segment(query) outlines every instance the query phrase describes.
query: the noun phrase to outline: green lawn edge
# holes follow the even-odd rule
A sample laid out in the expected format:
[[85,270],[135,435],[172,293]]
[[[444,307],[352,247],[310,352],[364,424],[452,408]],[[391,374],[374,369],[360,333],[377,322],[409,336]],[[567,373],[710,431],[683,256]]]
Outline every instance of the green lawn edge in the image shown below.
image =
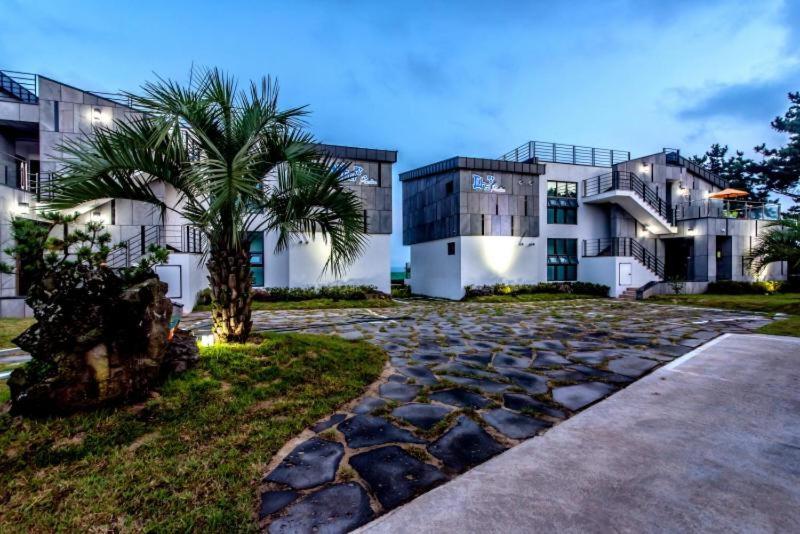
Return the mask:
[[0,415],[0,532],[15,531],[256,531],[255,515],[257,488],[268,461],[289,439],[358,395],[380,375],[387,358],[384,351],[364,341],[348,341],[332,336],[301,334],[263,334],[264,342],[241,345],[221,345],[203,348],[198,368],[167,381],[155,396],[138,405],[50,419],[36,420]]

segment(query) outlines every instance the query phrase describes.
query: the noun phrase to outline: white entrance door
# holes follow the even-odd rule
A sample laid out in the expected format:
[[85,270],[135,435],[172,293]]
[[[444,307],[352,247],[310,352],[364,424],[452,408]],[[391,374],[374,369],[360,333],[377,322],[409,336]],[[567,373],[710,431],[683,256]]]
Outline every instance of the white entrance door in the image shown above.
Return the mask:
[[619,263],[619,285],[624,286],[628,286],[632,285],[632,263]]

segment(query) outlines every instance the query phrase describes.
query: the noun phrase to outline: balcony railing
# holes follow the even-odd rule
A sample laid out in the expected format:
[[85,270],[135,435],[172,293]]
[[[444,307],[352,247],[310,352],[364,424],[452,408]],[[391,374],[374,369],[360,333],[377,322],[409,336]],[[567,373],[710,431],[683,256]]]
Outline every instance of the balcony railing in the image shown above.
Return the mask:
[[0,89],[25,103],[34,104],[38,103],[38,76],[35,74],[5,70],[0,70]]
[[771,221],[780,219],[780,205],[776,203],[768,203],[715,199],[706,199],[677,204],[674,209],[675,219],[680,220],[703,218],[713,218],[759,220],[767,220]]
[[501,160],[525,163],[547,162],[609,167],[613,165],[630,159],[630,152],[626,151],[538,141],[530,141],[501,156]]
[[615,190],[621,190],[630,191],[638,195],[647,204],[663,218],[671,223],[673,219],[667,204],[661,197],[634,173],[626,171],[613,171],[609,173],[587,179],[583,181],[583,196],[588,197]]

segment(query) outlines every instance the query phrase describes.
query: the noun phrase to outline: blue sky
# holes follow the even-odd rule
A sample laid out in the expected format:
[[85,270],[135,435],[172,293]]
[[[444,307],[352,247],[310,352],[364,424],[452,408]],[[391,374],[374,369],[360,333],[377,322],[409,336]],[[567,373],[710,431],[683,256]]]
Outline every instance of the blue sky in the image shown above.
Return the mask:
[[[101,91],[133,89],[156,74],[185,81],[191,65],[220,66],[244,80],[270,74],[279,78],[284,105],[308,104],[313,113],[309,121],[313,133],[324,142],[399,150],[397,172],[456,155],[494,157],[530,139],[630,150],[635,155],[657,152],[663,147],[680,147],[686,154],[701,153],[714,141],[750,152],[755,144],[779,142],[768,122],[787,108],[785,92],[800,89],[800,2],[775,0],[743,1],[637,0],[549,2],[411,2],[291,2],[186,0],[123,2],[2,0],[0,8],[0,67],[40,73],[82,88]],[[407,257],[400,234],[400,186],[394,194],[393,265],[401,265]]]

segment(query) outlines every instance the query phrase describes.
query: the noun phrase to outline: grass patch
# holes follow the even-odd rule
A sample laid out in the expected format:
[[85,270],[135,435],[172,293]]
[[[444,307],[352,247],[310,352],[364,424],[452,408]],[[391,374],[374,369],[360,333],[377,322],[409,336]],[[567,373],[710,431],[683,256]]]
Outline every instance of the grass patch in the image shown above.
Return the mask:
[[0,349],[5,348],[10,348],[15,347],[11,340],[17,336],[34,323],[36,321],[31,318],[0,318]]
[[362,392],[380,373],[387,356],[379,349],[364,342],[352,342],[329,336],[297,334],[265,334],[261,343],[204,347],[198,368],[166,382],[155,397],[136,407],[103,410],[61,418],[32,420],[0,414],[0,531],[80,531],[103,530],[138,531],[256,531],[254,515],[257,485],[270,458],[291,437]]
[[646,300],[649,302],[684,305],[770,313],[784,313],[791,316],[787,318],[775,321],[759,328],[758,332],[768,334],[800,337],[800,293],[773,293],[760,295],[744,294],[731,295],[721,294],[675,295],[657,295]]
[[694,294],[690,295],[659,295],[648,298],[647,302],[688,305],[692,306],[711,307],[738,310],[743,310],[773,313],[785,313],[793,315],[800,315],[800,293],[773,293],[775,294],[753,295]]
[[[397,305],[394,301],[387,299],[336,300],[328,298],[319,298],[310,300],[296,301],[280,301],[274,302],[254,301],[252,304],[252,310],[279,310],[302,309],[325,309],[348,308],[384,308],[393,307]],[[194,308],[194,311],[211,311],[211,305],[199,305]]]
[[790,316],[788,318],[772,322],[763,326],[758,329],[759,333],[774,335],[776,335],[800,337],[800,316]]
[[489,295],[469,297],[465,298],[463,302],[503,303],[542,302],[565,300],[588,299],[603,298],[589,295],[566,293],[535,293],[533,294],[505,295]]

